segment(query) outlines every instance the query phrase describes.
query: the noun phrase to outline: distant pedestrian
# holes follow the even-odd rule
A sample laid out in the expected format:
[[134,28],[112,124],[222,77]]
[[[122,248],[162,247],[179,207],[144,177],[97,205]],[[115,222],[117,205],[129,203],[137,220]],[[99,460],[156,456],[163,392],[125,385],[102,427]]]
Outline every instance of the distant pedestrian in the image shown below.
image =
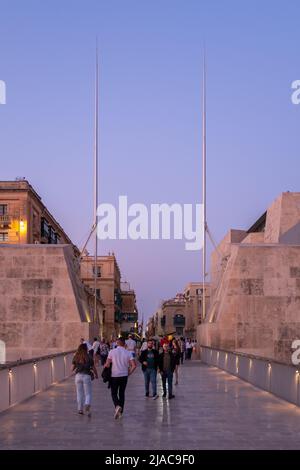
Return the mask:
[[92,359],[94,355],[93,345],[92,347],[91,343],[83,338],[81,338],[81,344],[85,344],[87,346],[88,354],[89,354]]
[[97,337],[94,337],[94,341],[92,346],[93,350],[93,357],[95,365],[96,366],[98,366],[100,357],[100,353],[99,346],[100,348],[100,343]]
[[166,342],[163,346],[163,352],[159,356],[159,363],[158,367],[161,374],[163,389],[163,397],[166,397],[167,393],[167,383],[168,385],[168,398],[171,399],[175,398],[175,395],[173,395],[173,374],[175,370],[176,365],[176,361],[174,356],[171,351],[168,344]]
[[153,395],[152,397],[154,401],[158,398],[157,391],[157,372],[159,357],[158,351],[154,349],[154,343],[152,340],[148,340],[147,345],[147,349],[142,350],[139,360],[142,365],[142,370],[144,375],[145,385],[145,396],[149,398],[149,387],[151,382],[152,391]]
[[92,378],[98,378],[97,370],[91,357],[88,353],[87,345],[85,343],[81,343],[73,359],[72,363],[73,367],[73,371],[75,371],[75,382],[77,395],[78,413],[81,414],[85,411],[90,418],[91,414],[92,386]]
[[111,381],[111,393],[113,402],[115,406],[115,413],[114,415],[115,419],[121,418],[123,414],[125,401],[125,391],[127,384],[128,376],[132,374],[136,368],[136,363],[132,355],[133,354],[125,349],[125,339],[121,337],[117,339],[117,348],[110,350],[105,366],[106,367],[112,366]]
[[148,348],[148,344],[145,338],[143,338],[140,350],[140,353]]
[[174,338],[172,342],[172,346],[171,350],[173,355],[174,356],[176,365],[175,370],[175,376],[176,382],[175,380],[175,385],[178,385],[179,372],[179,368],[181,356],[181,352],[179,344],[177,340],[175,339]]
[[182,336],[180,339],[180,344],[179,342],[180,346],[181,356],[180,360],[181,364],[183,364],[185,356],[186,349],[185,344],[185,340]]
[[160,345],[163,349],[163,345],[166,344],[169,346],[169,340],[167,336],[165,335],[160,341]]
[[128,338],[125,343],[126,343],[126,349],[130,352],[132,353],[132,357],[135,358],[136,356],[136,349],[137,345],[135,340],[134,340],[132,335],[130,334],[129,333]]
[[186,349],[186,359],[189,360],[191,359],[192,351],[193,345],[192,347],[191,340],[188,338],[186,341],[185,345]]
[[109,353],[110,347],[109,345],[103,338],[100,343],[99,349],[100,351],[100,357],[101,365],[104,366],[106,362]]

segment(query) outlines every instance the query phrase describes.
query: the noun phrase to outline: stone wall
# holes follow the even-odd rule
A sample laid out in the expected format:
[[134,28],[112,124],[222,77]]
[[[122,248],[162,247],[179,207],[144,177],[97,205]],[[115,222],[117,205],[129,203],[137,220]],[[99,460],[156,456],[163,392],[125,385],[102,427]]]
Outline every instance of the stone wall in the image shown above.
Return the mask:
[[99,325],[91,322],[91,316],[86,292],[77,272],[77,261],[73,254],[73,248],[69,245],[0,245],[0,339],[6,343],[6,355],[7,361],[29,358],[72,350],[78,346],[81,337],[90,338],[99,333]]
[[291,363],[291,342],[300,337],[300,238],[295,244],[283,243],[285,233],[292,230],[300,221],[300,193],[283,193],[272,205],[267,212],[265,233],[240,234],[240,242],[233,242],[233,231],[229,232],[212,257],[212,291],[211,306],[205,322],[198,329],[198,342],[205,346],[242,351],[276,359]]

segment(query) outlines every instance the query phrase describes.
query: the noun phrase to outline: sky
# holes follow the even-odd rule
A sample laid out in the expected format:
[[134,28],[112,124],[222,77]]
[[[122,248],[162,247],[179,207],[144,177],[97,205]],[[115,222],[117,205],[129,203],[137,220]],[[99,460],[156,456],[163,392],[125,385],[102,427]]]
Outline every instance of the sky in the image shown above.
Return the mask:
[[[84,1],[72,0],[0,0],[0,79],[6,82],[8,103],[0,106],[0,179],[7,180],[25,176],[42,197],[43,201],[75,243],[82,248],[92,224],[93,214],[94,65],[96,36],[98,37],[100,63],[99,202],[117,204],[119,195],[128,195],[128,203],[201,203],[201,153],[202,61],[205,41],[207,60],[207,221],[215,240],[219,242],[230,228],[248,229],[282,191],[300,191],[299,129],[300,107],[291,102],[291,83],[300,78],[300,59],[298,48],[300,37],[300,4],[298,0],[281,1],[199,0],[88,0]],[[105,240],[98,245],[102,255],[114,250],[124,279],[135,289],[140,313],[145,319],[154,313],[163,299],[171,298],[189,282],[202,280],[201,251],[186,251],[183,240]]]

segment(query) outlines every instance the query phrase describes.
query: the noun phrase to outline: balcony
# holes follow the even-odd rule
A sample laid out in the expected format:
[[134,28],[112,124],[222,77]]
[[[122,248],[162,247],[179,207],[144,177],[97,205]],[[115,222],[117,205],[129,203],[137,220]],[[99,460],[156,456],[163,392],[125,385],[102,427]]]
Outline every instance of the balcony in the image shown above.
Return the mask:
[[114,301],[115,305],[117,305],[120,309],[122,306],[122,296],[120,292],[116,289],[114,293]]
[[11,221],[12,221],[12,217],[11,216],[7,214],[2,214],[4,215],[0,215],[0,225],[2,225],[6,226],[10,225]]
[[182,315],[179,314],[174,316],[174,320],[173,323],[175,327],[184,327],[185,325],[185,317]]
[[121,313],[121,321],[124,322],[129,322],[131,323],[136,322],[138,321],[138,317],[137,313]]

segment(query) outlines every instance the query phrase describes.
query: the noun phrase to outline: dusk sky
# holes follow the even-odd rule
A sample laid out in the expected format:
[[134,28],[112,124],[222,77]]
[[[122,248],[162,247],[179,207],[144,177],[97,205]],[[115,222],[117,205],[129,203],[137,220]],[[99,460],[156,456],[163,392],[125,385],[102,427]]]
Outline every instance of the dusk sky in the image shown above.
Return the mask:
[[[93,119],[95,39],[98,35],[100,62],[100,202],[117,203],[119,195],[128,195],[128,203],[201,203],[201,119],[202,53],[205,40],[207,55],[207,218],[210,229],[218,243],[230,228],[248,229],[282,191],[300,191],[299,135],[300,107],[291,103],[291,83],[300,78],[299,42],[300,38],[300,1],[169,0],[45,1],[0,0],[0,77],[7,85],[7,105],[0,105],[0,134],[1,180],[10,180],[24,175],[42,197],[43,201],[75,243],[82,248],[92,223],[93,211]],[[199,281],[202,275],[200,251],[185,251],[184,241],[124,241],[101,241],[100,254],[115,251],[123,278],[136,290],[139,311],[147,317],[154,313],[162,299],[169,298],[180,292],[189,281]]]

